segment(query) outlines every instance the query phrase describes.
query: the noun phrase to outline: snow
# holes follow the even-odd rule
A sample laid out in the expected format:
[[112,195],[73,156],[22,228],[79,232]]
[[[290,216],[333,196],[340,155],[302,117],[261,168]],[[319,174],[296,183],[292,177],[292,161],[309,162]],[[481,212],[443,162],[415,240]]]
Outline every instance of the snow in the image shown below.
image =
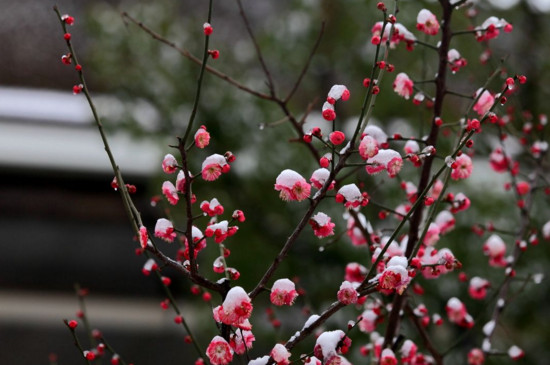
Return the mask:
[[326,359],[332,354],[336,351],[336,348],[341,339],[346,335],[342,330],[335,330],[333,331],[328,331],[324,332],[317,338],[316,345],[319,345],[321,348],[323,356]]
[[495,328],[495,321],[492,320],[488,322],[483,326],[483,332],[486,336],[490,337],[493,332]]
[[280,173],[276,179],[276,184],[291,188],[293,187],[296,182],[301,181],[305,181],[305,179],[298,173],[294,171],[289,169],[285,169]]

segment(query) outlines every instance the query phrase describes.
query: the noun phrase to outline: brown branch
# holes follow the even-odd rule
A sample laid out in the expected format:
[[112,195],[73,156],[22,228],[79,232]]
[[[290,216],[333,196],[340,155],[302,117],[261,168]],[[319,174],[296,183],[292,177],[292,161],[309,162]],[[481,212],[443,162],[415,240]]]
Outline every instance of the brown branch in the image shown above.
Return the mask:
[[297,90],[302,81],[302,80],[306,73],[313,58],[313,57],[317,50],[321,40],[324,33],[325,26],[325,22],[321,22],[321,28],[315,43],[301,72],[293,87],[287,96],[284,100],[286,104],[291,98]]
[[[450,27],[451,17],[453,8],[447,0],[440,0],[443,12],[442,16],[441,27],[442,34],[439,49],[439,66],[435,82],[436,86],[436,91],[431,130],[426,143],[436,147],[439,128],[435,122],[435,118],[441,115],[446,89],[447,55],[450,46],[450,42],[452,34]],[[404,295],[395,295],[385,334],[384,346],[389,346],[397,330],[400,317],[400,313],[406,300]],[[408,236],[409,237],[405,256],[409,258],[418,240],[420,226],[422,219],[424,209],[424,205],[420,205],[414,212],[411,218]],[[434,156],[430,156],[425,159],[418,187],[418,191],[424,191],[429,184]]]
[[434,359],[435,363],[438,365],[443,365],[443,357],[437,350],[434,346],[426,331],[424,327],[420,322],[418,318],[414,313],[412,309],[409,304],[406,304],[404,309],[407,314],[409,318],[416,328],[422,339],[426,348],[430,353]]
[[275,87],[273,80],[268,68],[263,57],[260,47],[254,35],[247,17],[245,13],[240,0],[236,0],[239,8],[239,13],[245,25],[247,31],[251,39],[257,54],[258,60],[265,75],[267,79],[267,84],[270,91],[271,98],[276,98]]
[[[202,61],[187,50],[176,45],[174,42],[170,41],[152,30],[141,22],[131,16],[126,12],[122,12],[121,16],[125,19],[129,20],[147,33],[154,39],[163,43],[174,49],[184,57],[199,65],[202,65]],[[272,96],[253,90],[218,70],[210,66],[206,66],[205,70],[239,89],[259,98],[267,100],[275,100]]]

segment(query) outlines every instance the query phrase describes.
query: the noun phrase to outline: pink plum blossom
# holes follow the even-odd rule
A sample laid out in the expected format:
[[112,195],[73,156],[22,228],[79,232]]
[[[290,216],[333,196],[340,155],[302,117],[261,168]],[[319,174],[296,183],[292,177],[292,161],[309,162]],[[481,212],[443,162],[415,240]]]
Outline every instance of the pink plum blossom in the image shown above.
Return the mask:
[[291,354],[286,348],[284,345],[280,344],[276,344],[273,348],[270,353],[271,358],[274,360],[277,365],[286,365],[290,364],[289,358]]
[[410,282],[410,278],[408,274],[407,267],[408,265],[406,257],[402,256],[393,256],[388,262],[385,269],[380,275],[378,279],[379,285],[381,288],[389,290],[394,290],[401,295]]
[[227,237],[231,237],[233,235],[237,232],[238,228],[237,226],[229,226],[229,222],[227,220],[223,220],[218,223],[212,224],[207,227],[204,233],[206,237],[210,237],[214,236],[215,243],[220,243],[224,241]]
[[216,198],[213,198],[210,202],[206,201],[203,201],[200,205],[200,209],[206,214],[211,217],[218,215],[220,215],[224,213],[224,209],[223,207]]
[[168,242],[173,242],[176,236],[172,222],[164,218],[161,218],[157,220],[155,227],[155,236],[164,240]]
[[333,104],[329,103],[330,102],[326,102],[323,104],[322,111],[322,115],[325,120],[329,121],[333,121],[336,117],[336,115]]
[[391,178],[395,177],[401,169],[403,162],[401,155],[397,151],[390,149],[381,149],[375,156],[367,161],[366,171],[370,174],[375,174],[383,170],[387,170],[388,176]]
[[470,278],[468,290],[469,295],[474,299],[481,300],[485,299],[487,293],[487,289],[490,285],[490,282],[487,280],[477,276]]
[[440,25],[435,15],[426,9],[421,9],[417,16],[417,21],[416,28],[421,31],[429,35],[435,35],[438,33]]
[[379,316],[375,310],[371,309],[367,309],[360,315],[361,319],[358,324],[359,326],[360,331],[364,332],[365,333],[369,333],[373,332],[376,328],[377,323]]
[[506,266],[506,261],[504,257],[506,250],[506,244],[499,235],[493,234],[485,242],[483,246],[483,251],[487,257],[489,255],[489,264],[492,266],[498,266],[502,267]]
[[171,174],[175,172],[177,168],[177,161],[173,155],[171,154],[166,154],[163,160],[162,165],[163,171],[166,173]]
[[517,360],[523,357],[524,357],[525,354],[523,350],[517,346],[514,345],[509,348],[507,352],[510,358],[514,360]]
[[270,299],[271,303],[277,306],[288,305],[293,305],[294,301],[298,294],[295,288],[295,284],[291,280],[287,279],[278,279],[273,285],[271,290]]
[[433,223],[430,223],[427,231],[425,237],[424,235],[423,243],[428,246],[433,246],[439,241],[440,237],[440,229],[438,225],[436,223],[432,222]]
[[342,85],[333,85],[330,90],[327,97],[327,102],[331,103],[329,104],[334,104],[334,102],[339,100],[340,98],[344,101],[348,100],[350,96],[350,93],[346,86]]
[[[213,316],[216,321],[241,328],[244,326],[249,327],[248,320],[252,312],[253,307],[250,299],[242,287],[236,286],[229,290],[223,303],[219,306],[213,309]],[[248,327],[243,329],[249,329]]]
[[180,170],[177,176],[176,183],[176,190],[180,193],[185,193],[185,175],[183,171],[184,170]]
[[368,200],[366,197],[359,189],[355,184],[348,184],[341,187],[338,191],[336,195],[336,201],[340,203],[344,203],[346,208],[351,208],[351,207],[355,208],[361,205],[363,206],[367,204]]
[[469,351],[467,358],[468,358],[468,365],[483,365],[485,361],[485,357],[483,352],[481,349],[477,348],[473,348],[473,349]]
[[322,212],[319,212],[313,216],[309,221],[309,223],[313,229],[314,233],[318,238],[322,238],[334,235],[334,230],[335,224],[331,220],[329,216]]
[[461,57],[460,53],[455,49],[450,49],[447,54],[447,60],[451,69],[452,72],[454,73],[458,71],[463,67],[467,65],[467,62],[465,58]]
[[353,304],[357,303],[358,297],[358,293],[352,283],[348,281],[344,281],[341,285],[337,294],[338,301],[345,305]]
[[407,100],[409,99],[413,92],[413,82],[406,73],[400,72],[396,77],[393,83],[393,90],[399,95],[403,97]]
[[143,226],[142,225],[139,229],[139,239],[140,245],[144,250],[148,244],[149,240],[148,235],[147,228]]
[[473,108],[474,112],[475,111],[481,116],[485,115],[491,108],[493,106],[495,99],[493,95],[487,90],[484,90],[480,88],[476,92],[474,96],[476,98],[478,97],[481,92],[481,95],[475,104]]
[[416,355],[418,347],[417,346],[414,342],[409,339],[406,339],[400,349],[401,359],[402,363],[404,364],[408,364],[412,363]]
[[510,166],[510,159],[506,156],[504,154],[501,148],[498,147],[493,150],[489,156],[489,162],[491,167],[495,172],[502,173],[508,171],[508,167]]
[[[319,168],[313,172],[311,178],[310,176],[310,181],[313,186],[318,189],[321,189],[324,185],[328,179],[330,175],[330,171],[328,169],[324,168]],[[334,181],[332,181],[328,188],[328,190],[332,190],[334,187]]]
[[455,180],[465,179],[469,177],[472,173],[473,165],[471,158],[465,154],[461,154],[463,155],[458,156],[453,164],[454,168],[452,170],[451,174],[451,178]]
[[217,154],[213,154],[205,159],[202,165],[202,178],[207,181],[213,181],[217,179],[221,174],[229,171],[230,167],[226,160],[224,156]]
[[275,186],[275,190],[280,192],[280,198],[285,201],[301,201],[309,197],[310,193],[311,187],[301,175],[294,171],[289,169],[285,169],[278,176],[276,180]]
[[470,207],[471,203],[469,198],[464,194],[460,192],[454,196],[451,209],[450,208],[451,213],[455,214],[461,211],[467,210]]
[[356,282],[362,282],[365,278],[368,271],[364,266],[358,263],[354,262],[350,263],[348,263],[345,269],[345,280],[353,283]]
[[361,140],[361,141],[359,145],[359,153],[362,159],[366,160],[373,157],[377,154],[379,150],[378,143],[375,138],[370,135],[365,135]]
[[204,148],[209,145],[210,139],[210,135],[205,126],[203,124],[197,131],[194,136],[195,145],[199,148],[203,149]]
[[177,192],[176,188],[173,183],[169,181],[165,181],[162,186],[162,192],[171,205],[176,205],[179,200],[178,192]]
[[447,210],[442,210],[444,211],[439,212],[436,217],[434,221],[434,223],[438,225],[440,232],[440,234],[444,234],[454,229],[455,225],[455,221],[456,221],[452,213]]
[[449,321],[463,327],[470,328],[474,325],[473,319],[467,312],[466,307],[458,298],[454,297],[449,299],[445,307]]
[[397,365],[397,359],[394,353],[391,349],[387,348],[386,348],[382,351],[379,365]]
[[230,338],[230,342],[229,343],[234,352],[239,355],[242,355],[246,353],[246,351],[251,349],[254,341],[255,341],[255,337],[251,331],[247,330],[242,330],[244,331],[239,330],[234,333]]
[[206,351],[206,355],[207,355],[212,365],[225,365],[230,363],[233,359],[233,352],[226,340],[220,336],[215,336],[211,341]]
[[374,125],[369,124],[365,129],[363,135],[366,136],[366,135],[370,136],[375,139],[378,144],[379,145],[383,148],[387,148],[385,146],[387,143],[388,137],[386,133],[379,127]]

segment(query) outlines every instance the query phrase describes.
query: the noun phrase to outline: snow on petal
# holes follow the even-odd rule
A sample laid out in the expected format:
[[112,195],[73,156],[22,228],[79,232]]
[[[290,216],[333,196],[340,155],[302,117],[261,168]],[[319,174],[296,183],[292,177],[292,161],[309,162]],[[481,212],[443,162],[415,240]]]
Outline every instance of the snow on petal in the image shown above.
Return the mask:
[[275,190],[280,192],[280,198],[285,201],[302,201],[310,196],[311,187],[302,176],[298,173],[290,169],[286,169],[281,172],[276,179]]

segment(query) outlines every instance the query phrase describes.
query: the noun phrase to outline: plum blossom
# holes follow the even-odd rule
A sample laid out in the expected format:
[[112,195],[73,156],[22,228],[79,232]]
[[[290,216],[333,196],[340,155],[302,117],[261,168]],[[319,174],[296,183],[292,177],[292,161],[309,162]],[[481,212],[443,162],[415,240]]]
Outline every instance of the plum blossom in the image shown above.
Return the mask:
[[348,100],[350,96],[350,92],[349,91],[345,85],[333,85],[330,90],[327,97],[327,101],[331,104],[333,104],[340,99],[344,101]]
[[355,287],[352,283],[348,281],[344,281],[341,285],[337,294],[338,301],[345,305],[353,304],[357,303],[358,297],[358,293],[355,288]]
[[220,215],[224,213],[224,209],[223,207],[216,198],[213,198],[210,202],[206,201],[203,201],[200,205],[200,209],[206,214],[211,217],[218,215]]
[[205,126],[201,125],[197,131],[194,136],[195,145],[199,148],[203,149],[204,148],[209,145],[210,139],[210,135]]
[[419,153],[420,149],[420,147],[417,141],[413,140],[409,140],[405,143],[404,148],[405,153],[410,154],[415,154]]
[[[240,328],[245,327],[249,327],[248,319],[252,312],[253,307],[250,299],[242,287],[236,286],[229,290],[223,303],[213,309],[213,316],[216,321],[229,325],[235,326]],[[242,328],[248,330],[251,328]]]
[[180,170],[177,176],[176,183],[176,190],[181,193],[185,193],[185,175],[183,171],[184,170]]
[[359,146],[359,153],[362,159],[366,160],[373,157],[378,153],[379,149],[378,143],[376,139],[370,135],[365,135],[361,140]]
[[[313,172],[311,178],[310,176],[310,181],[313,186],[318,189],[321,189],[328,179],[330,175],[330,171],[327,169],[323,168],[319,168]],[[328,190],[332,190],[334,187],[334,181],[332,181],[328,188]]]
[[230,338],[230,342],[229,343],[231,347],[236,354],[241,355],[252,348],[252,345],[255,340],[255,337],[251,331],[247,330],[239,330],[234,333]]
[[447,60],[451,69],[452,72],[454,73],[458,71],[463,67],[467,65],[467,62],[465,58],[461,57],[460,53],[455,49],[450,49],[447,54]]
[[139,239],[140,245],[144,250],[148,244],[149,240],[148,235],[147,228],[143,226],[142,225],[139,229]]
[[176,205],[179,200],[178,192],[177,192],[176,188],[173,183],[169,181],[165,181],[162,186],[162,192],[171,205]]
[[471,159],[467,154],[463,154],[458,156],[452,166],[451,178],[455,180],[465,179],[470,176],[473,168],[473,164]]
[[395,79],[393,83],[393,89],[397,94],[401,96],[407,100],[409,99],[413,92],[413,88],[414,84],[412,80],[408,76],[406,73],[402,72],[397,74]]
[[334,235],[334,230],[335,224],[331,220],[329,216],[322,212],[319,212],[313,216],[309,221],[309,223],[313,229],[315,234],[318,238],[322,238]]
[[402,363],[405,364],[410,364],[414,359],[417,352],[418,347],[417,346],[414,342],[408,339],[404,341],[404,342],[400,349],[401,359]]
[[207,355],[212,365],[224,365],[228,364],[232,361],[233,357],[233,352],[229,344],[223,337],[219,336],[215,336],[211,341],[206,351],[206,355]]
[[454,297],[449,299],[445,307],[449,321],[450,321],[462,327],[471,328],[474,324],[473,318],[467,313],[466,307],[458,298]]
[[226,220],[221,221],[221,222],[209,225],[206,229],[204,233],[206,237],[210,237],[214,236],[215,243],[222,243],[226,238],[230,237],[236,233],[239,227],[235,226],[229,227],[229,222]]
[[286,169],[281,172],[276,179],[275,190],[280,192],[280,198],[285,201],[301,201],[309,197],[310,193],[311,187],[302,176],[298,173],[290,169]]
[[291,354],[286,348],[284,345],[280,344],[276,344],[273,348],[270,353],[271,358],[273,358],[273,359],[277,365],[286,365],[290,364],[289,358]]
[[383,147],[387,144],[388,137],[386,133],[379,127],[374,125],[369,124],[365,129],[363,134],[364,136],[369,135],[367,136],[372,136],[381,147],[385,148],[387,147]]
[[[485,115],[491,108],[494,104],[495,98],[488,90],[484,90],[481,88],[476,91],[474,98],[479,98],[472,109],[475,111],[481,116]],[[481,92],[481,96],[479,96],[480,94]]]
[[470,278],[468,290],[469,295],[474,299],[482,300],[486,298],[487,293],[487,289],[490,285],[490,282],[487,280],[477,276]]
[[322,115],[324,119],[328,121],[332,121],[336,118],[336,114],[334,109],[334,105],[328,102],[325,102],[322,107]]
[[510,164],[510,159],[506,156],[505,155],[500,147],[497,147],[497,148],[493,150],[489,156],[489,162],[491,167],[494,171],[499,173],[503,173],[507,171]]
[[440,25],[436,17],[433,13],[426,9],[421,9],[417,16],[417,21],[416,28],[426,34],[431,35],[435,35],[438,33]]
[[452,202],[451,213],[455,214],[461,211],[467,210],[470,206],[471,204],[470,200],[466,195],[461,192],[454,196],[454,198]]
[[548,142],[544,141],[535,141],[532,145],[530,149],[531,154],[536,158],[540,158],[541,154],[547,151],[548,149]]
[[433,246],[439,241],[440,237],[440,229],[439,227],[436,223],[432,222],[429,225],[428,229],[425,236],[424,235],[423,243],[427,246]]
[[[416,37],[401,24],[396,22],[393,26],[393,32],[390,39],[390,47],[393,48],[402,41],[406,42],[408,50],[412,50]],[[371,39],[371,43],[378,45],[382,42],[386,42],[390,34],[392,26],[393,25],[388,22],[382,32],[383,22],[378,22],[374,24],[371,30],[372,35]]]
[[345,354],[351,345],[351,341],[342,330],[335,330],[333,331],[326,331],[321,334],[317,339],[314,348],[314,356],[321,360],[324,360],[327,364],[333,356],[337,355],[338,351]]
[[213,154],[205,159],[202,165],[202,178],[207,181],[213,181],[219,178],[222,173],[226,173],[230,170],[230,166],[227,162],[225,157],[219,154]]
[[485,361],[485,359],[484,354],[482,350],[478,348],[474,348],[468,352],[468,365],[483,365]]
[[387,172],[389,177],[393,178],[400,172],[403,162],[401,155],[397,151],[390,149],[381,149],[375,156],[367,161],[366,171],[370,174],[375,174],[385,169]]
[[353,283],[356,282],[360,283],[364,280],[368,271],[364,266],[358,263],[354,262],[347,264],[345,270],[345,280]]
[[387,348],[385,348],[382,352],[381,354],[380,365],[397,365],[397,359],[394,353],[391,349]]
[[544,239],[546,240],[550,240],[550,221],[547,221],[542,227],[541,231]]
[[489,264],[492,266],[499,266],[503,267],[506,266],[506,261],[504,257],[506,250],[506,244],[499,235],[493,234],[486,241],[483,246],[483,251],[485,255],[489,256]]
[[370,333],[374,331],[376,327],[379,314],[373,309],[367,309],[360,315],[361,319],[358,324],[359,326],[360,331],[364,332],[365,333]]
[[166,173],[171,174],[175,172],[178,166],[177,165],[177,161],[173,155],[171,154],[166,154],[163,160],[162,165],[163,171]]
[[155,227],[155,236],[164,240],[168,242],[173,242],[176,236],[172,222],[164,218],[161,218],[157,220]]
[[280,279],[274,282],[271,290],[270,299],[271,303],[277,306],[288,305],[293,305],[294,301],[298,294],[295,288],[295,284],[290,280],[285,278],[286,279]]
[[402,256],[393,256],[388,262],[384,271],[380,274],[378,278],[379,286],[384,289],[390,290],[394,290],[400,294],[406,289],[410,281],[407,269],[408,263],[406,257]]
[[347,219],[347,231],[346,233],[351,240],[351,241],[354,246],[359,246],[367,244],[367,240],[363,234],[362,230],[358,226],[358,224],[366,230],[370,234],[374,233],[372,227],[370,223],[362,213],[358,212],[357,215],[359,222],[356,223],[355,219],[351,214]]
[[341,187],[338,191],[336,195],[336,201],[340,203],[344,203],[346,208],[351,208],[351,207],[355,208],[359,206],[364,206],[369,202],[365,195],[359,189],[356,184],[348,184]]
[[484,21],[479,27],[476,27],[476,40],[480,41],[493,39],[499,36],[499,28],[503,28],[505,32],[509,32],[512,30],[512,26],[507,21],[503,19],[499,19],[495,16],[491,16]]
[[521,358],[525,355],[523,350],[517,346],[513,345],[515,346],[511,346],[508,350],[508,354],[511,359],[516,360],[520,359]]
[[456,221],[452,213],[447,210],[442,210],[444,211],[439,212],[434,221],[434,223],[438,225],[440,232],[440,234],[444,234],[454,229],[455,225],[455,221]]

